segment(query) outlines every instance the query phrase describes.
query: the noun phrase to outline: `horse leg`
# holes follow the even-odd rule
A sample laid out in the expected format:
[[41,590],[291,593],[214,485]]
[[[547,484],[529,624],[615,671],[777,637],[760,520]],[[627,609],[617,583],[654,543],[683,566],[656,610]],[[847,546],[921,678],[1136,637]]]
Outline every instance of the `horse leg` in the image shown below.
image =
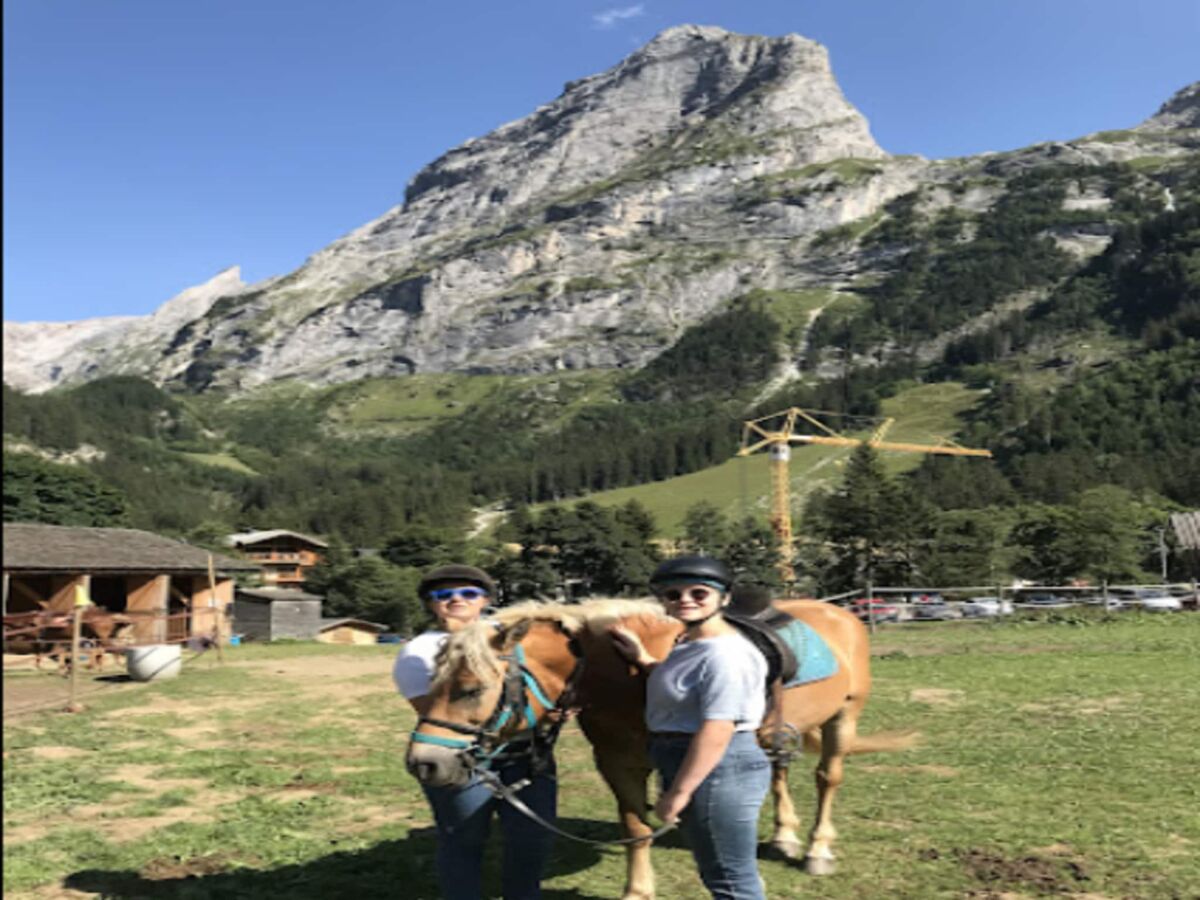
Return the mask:
[[[616,798],[624,837],[630,838],[648,836],[654,831],[646,822],[648,815],[648,797],[647,784],[650,772],[646,766],[609,758],[598,752],[596,756],[597,767]],[[627,845],[627,878],[622,900],[652,900],[655,894],[655,880],[651,862],[649,841]]]
[[813,875],[828,875],[835,871],[836,865],[832,846],[838,834],[832,823],[832,807],[834,798],[843,778],[844,759],[855,738],[857,726],[857,715],[844,709],[821,726],[822,743],[820,760],[815,773],[817,792],[817,818],[811,833],[806,858],[806,871]]
[[793,859],[800,856],[802,845],[796,830],[800,827],[800,822],[795,810],[788,786],[788,767],[785,763],[773,766],[771,787],[775,811],[775,827],[771,844],[788,858]]

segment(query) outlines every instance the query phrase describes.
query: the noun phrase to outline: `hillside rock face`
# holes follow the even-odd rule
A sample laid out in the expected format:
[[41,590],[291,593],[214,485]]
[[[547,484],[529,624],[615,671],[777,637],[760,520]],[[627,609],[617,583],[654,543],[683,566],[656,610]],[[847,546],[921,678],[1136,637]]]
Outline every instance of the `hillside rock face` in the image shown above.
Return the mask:
[[1200,82],[1196,82],[1177,91],[1159,110],[1156,114],[1137,128],[1141,130],[1200,129]]
[[[410,182],[403,203],[319,252],[294,273],[248,286],[233,268],[175,298],[151,316],[60,324],[4,324],[5,382],[32,391],[115,373],[136,374],[199,391],[213,386],[241,391],[285,378],[318,385],[382,375],[443,371],[525,373],[577,368],[642,366],[684,330],[751,289],[842,289],[880,262],[828,237],[834,228],[869,220],[886,202],[919,186],[953,186],[941,202],[984,209],[999,192],[974,178],[988,167],[1022,168],[1062,154],[1107,161],[1146,152],[1146,136],[1134,150],[1111,140],[1040,148],[973,161],[934,162],[889,156],[874,143],[864,119],[845,99],[832,76],[825,48],[796,34],[778,38],[735,35],[717,28],[684,26],[670,29],[608,71],[568,84],[560,97],[526,117],[452,150],[420,171]],[[1195,114],[1195,87],[1180,93],[1143,127],[1178,127]]]

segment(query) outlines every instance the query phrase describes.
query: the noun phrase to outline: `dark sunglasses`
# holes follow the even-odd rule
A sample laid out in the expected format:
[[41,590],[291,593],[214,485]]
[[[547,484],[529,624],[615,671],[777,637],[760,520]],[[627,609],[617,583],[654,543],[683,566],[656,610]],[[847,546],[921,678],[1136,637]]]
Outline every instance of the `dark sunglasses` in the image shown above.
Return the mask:
[[[702,601],[710,595],[716,593],[713,589],[705,587],[693,587],[685,593],[698,602]],[[662,599],[671,602],[678,602],[683,599],[685,592],[679,589],[673,588],[662,591],[659,595]]]
[[484,589],[476,587],[458,587],[452,588],[435,589],[428,592],[428,599],[434,602],[446,602],[456,597],[472,601],[487,597],[488,593]]

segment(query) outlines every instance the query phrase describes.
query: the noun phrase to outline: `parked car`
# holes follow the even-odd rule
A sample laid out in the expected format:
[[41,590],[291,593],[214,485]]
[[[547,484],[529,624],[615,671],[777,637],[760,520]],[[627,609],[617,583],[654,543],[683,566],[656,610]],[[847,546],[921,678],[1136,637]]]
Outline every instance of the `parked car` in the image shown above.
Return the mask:
[[960,617],[960,613],[944,602],[929,601],[916,604],[913,608],[912,615],[913,620],[922,620],[929,621],[954,619]]
[[1181,611],[1183,607],[1182,601],[1178,598],[1165,593],[1151,590],[1138,590],[1137,601],[1144,610],[1156,612],[1166,612]]
[[1130,604],[1128,600],[1114,594],[1110,594],[1107,599],[1103,596],[1088,596],[1080,601],[1086,605],[1102,607],[1109,611],[1113,611],[1127,609]]
[[1069,599],[1057,595],[1046,593],[1032,593],[1019,596],[1014,605],[1019,607],[1039,609],[1045,609],[1064,608],[1073,605]]
[[941,604],[945,602],[941,594],[936,592],[917,594],[911,595],[911,602],[915,604]]
[[974,598],[961,604],[960,608],[963,618],[980,618],[995,617],[1012,614],[1013,610],[1012,602],[992,596]]
[[878,597],[870,600],[861,599],[851,604],[848,608],[861,620],[867,623],[873,616],[875,623],[888,622],[898,622],[900,617],[900,611],[897,605],[887,603]]

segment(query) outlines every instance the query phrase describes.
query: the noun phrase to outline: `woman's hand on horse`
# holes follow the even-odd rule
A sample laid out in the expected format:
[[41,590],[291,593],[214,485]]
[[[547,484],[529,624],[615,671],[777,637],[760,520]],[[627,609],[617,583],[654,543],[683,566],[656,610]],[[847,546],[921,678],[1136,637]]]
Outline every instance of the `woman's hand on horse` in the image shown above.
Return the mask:
[[678,821],[680,815],[690,802],[691,796],[678,793],[669,790],[661,795],[655,807],[655,812],[659,819],[665,823],[674,823]]

